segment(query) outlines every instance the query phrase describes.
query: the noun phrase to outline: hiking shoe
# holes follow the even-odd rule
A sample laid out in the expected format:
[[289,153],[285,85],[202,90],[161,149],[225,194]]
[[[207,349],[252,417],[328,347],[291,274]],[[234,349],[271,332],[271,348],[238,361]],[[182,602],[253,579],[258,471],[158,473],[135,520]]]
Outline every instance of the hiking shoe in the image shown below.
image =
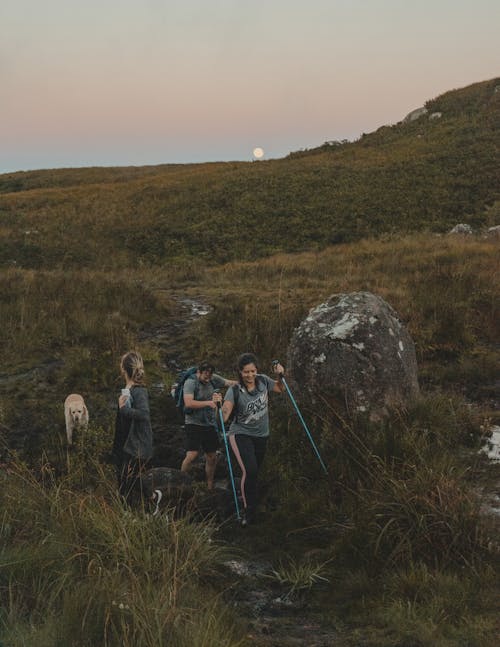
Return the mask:
[[245,527],[251,524],[255,523],[255,515],[251,510],[247,508],[247,509],[243,510],[241,514],[240,524],[244,527]]

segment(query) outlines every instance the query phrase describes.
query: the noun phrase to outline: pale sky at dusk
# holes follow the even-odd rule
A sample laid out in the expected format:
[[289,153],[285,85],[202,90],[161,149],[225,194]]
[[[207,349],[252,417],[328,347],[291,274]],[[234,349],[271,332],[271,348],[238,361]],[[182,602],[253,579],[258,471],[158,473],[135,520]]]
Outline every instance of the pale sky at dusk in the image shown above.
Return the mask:
[[265,152],[264,159],[283,157],[291,151],[317,146],[330,139],[354,139],[383,125],[399,122],[408,112],[441,93],[500,75],[500,0],[165,0],[3,0],[0,6],[0,173],[29,169],[113,165],[117,166],[252,159],[252,150],[259,145]]

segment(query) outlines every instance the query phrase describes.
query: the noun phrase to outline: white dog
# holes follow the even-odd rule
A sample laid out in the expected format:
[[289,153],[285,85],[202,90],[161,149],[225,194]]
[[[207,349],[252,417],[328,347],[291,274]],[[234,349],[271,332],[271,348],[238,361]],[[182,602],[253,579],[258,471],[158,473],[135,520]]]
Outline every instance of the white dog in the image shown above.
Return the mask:
[[64,405],[67,438],[69,446],[72,444],[73,432],[78,428],[85,428],[88,426],[89,418],[87,407],[85,405],[83,397],[78,394],[70,394],[66,399]]

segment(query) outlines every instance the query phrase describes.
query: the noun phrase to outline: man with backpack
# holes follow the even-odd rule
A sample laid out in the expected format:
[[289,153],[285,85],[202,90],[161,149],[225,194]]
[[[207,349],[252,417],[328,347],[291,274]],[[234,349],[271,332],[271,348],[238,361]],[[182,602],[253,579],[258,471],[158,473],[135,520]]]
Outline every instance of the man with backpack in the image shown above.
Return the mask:
[[207,361],[203,361],[192,374],[188,374],[182,386],[182,401],[185,419],[186,445],[186,454],[180,470],[187,472],[193,462],[198,456],[201,447],[205,455],[206,462],[205,467],[208,490],[213,489],[215,471],[217,460],[217,450],[219,446],[216,416],[217,405],[213,398],[215,392],[222,388],[232,386],[238,382],[226,379],[219,375],[215,374],[213,365]]

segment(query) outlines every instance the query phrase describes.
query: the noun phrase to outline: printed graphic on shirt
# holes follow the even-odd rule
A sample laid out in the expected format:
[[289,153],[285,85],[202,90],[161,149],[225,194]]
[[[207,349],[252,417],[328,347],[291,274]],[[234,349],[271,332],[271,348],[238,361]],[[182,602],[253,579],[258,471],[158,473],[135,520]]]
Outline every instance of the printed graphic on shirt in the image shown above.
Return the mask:
[[[229,429],[229,434],[237,434],[241,433],[253,436],[264,437],[269,436],[269,399],[268,392],[272,391],[276,382],[267,376],[259,373],[256,377],[257,387],[255,391],[249,392],[241,385],[238,387],[237,404],[237,409]],[[234,395],[234,388],[229,388],[226,394],[226,400],[230,402],[234,405],[235,400]]]
[[267,410],[268,396],[268,392],[266,391],[257,398],[247,403],[244,411],[242,417],[242,422],[248,424],[258,420],[266,415]]

